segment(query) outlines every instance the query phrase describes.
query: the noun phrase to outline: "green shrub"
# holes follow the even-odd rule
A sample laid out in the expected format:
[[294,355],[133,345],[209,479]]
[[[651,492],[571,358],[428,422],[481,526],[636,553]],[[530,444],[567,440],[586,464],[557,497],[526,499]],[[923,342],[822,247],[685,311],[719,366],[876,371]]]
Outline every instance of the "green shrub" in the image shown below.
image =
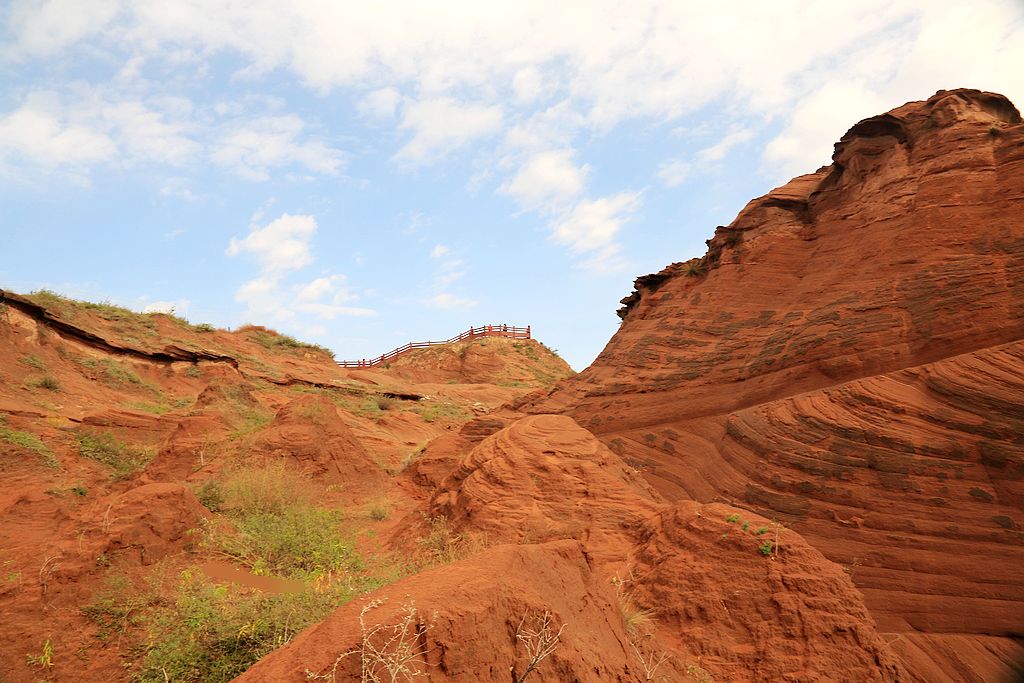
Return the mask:
[[46,366],[43,360],[34,354],[24,354],[19,360],[20,363],[28,367],[39,370],[44,370]]
[[215,586],[196,573],[187,571],[182,574],[172,599],[146,612],[143,623],[149,636],[140,670],[135,674],[135,680],[143,683],[187,682],[219,683],[232,680],[269,652],[286,644],[303,628],[322,619],[333,610],[371,586],[338,582],[293,593],[265,594],[233,586]]
[[759,546],[759,550],[761,554],[765,556],[769,556],[772,552],[774,548],[774,544],[770,539],[765,539]]
[[98,626],[97,637],[103,642],[107,642],[112,635],[121,633],[138,624],[141,612],[146,603],[143,598],[135,594],[127,577],[122,574],[114,574],[108,576],[94,595],[90,603],[81,608],[81,612]]
[[249,566],[258,574],[287,574],[299,577],[309,577],[331,572],[356,570],[361,568],[361,561],[353,549],[351,540],[341,531],[341,515],[338,511],[321,508],[312,504],[309,483],[298,475],[286,469],[282,463],[270,463],[262,467],[239,469],[229,473],[220,485],[223,499],[220,506],[228,518],[208,521],[204,524],[202,542],[205,547]]
[[217,479],[211,479],[202,483],[195,491],[198,500],[208,509],[214,512],[218,512],[222,510],[224,501],[224,494],[222,485]]
[[297,577],[313,578],[326,572],[353,571],[362,569],[360,557],[354,551],[352,541],[344,536],[340,528],[341,516],[337,511],[306,505],[294,505],[277,512],[249,512],[230,516],[231,524],[226,524],[220,520],[206,521],[203,528],[203,546],[248,566],[257,574],[284,574]]
[[128,445],[118,441],[110,432],[99,433],[93,432],[80,432],[77,436],[79,451],[82,456],[99,462],[113,469],[117,475],[122,476],[132,473],[141,469],[152,459],[153,453],[146,449]]
[[41,388],[51,391],[59,391],[61,387],[58,379],[51,375],[47,374],[35,382],[35,385]]
[[740,517],[739,515],[734,513],[726,517],[726,521],[730,523],[735,523],[735,522],[739,521]]

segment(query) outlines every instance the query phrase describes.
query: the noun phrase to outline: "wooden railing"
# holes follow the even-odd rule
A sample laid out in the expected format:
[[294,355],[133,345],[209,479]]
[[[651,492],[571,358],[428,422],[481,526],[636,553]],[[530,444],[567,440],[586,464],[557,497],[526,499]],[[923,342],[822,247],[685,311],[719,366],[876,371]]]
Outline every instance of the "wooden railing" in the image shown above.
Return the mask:
[[372,367],[385,364],[406,353],[413,350],[433,346],[444,345],[484,337],[501,337],[517,339],[531,339],[531,326],[519,327],[504,325],[487,325],[479,327],[472,327],[456,336],[447,340],[439,341],[411,342],[373,359],[349,360],[337,361],[340,366],[348,368],[353,367]]

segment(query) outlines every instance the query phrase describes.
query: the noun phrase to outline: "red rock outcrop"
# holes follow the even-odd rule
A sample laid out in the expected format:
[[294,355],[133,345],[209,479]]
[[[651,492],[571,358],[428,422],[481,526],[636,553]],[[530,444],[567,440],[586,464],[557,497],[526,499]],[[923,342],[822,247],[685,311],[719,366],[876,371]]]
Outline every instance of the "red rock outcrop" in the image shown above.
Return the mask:
[[[1016,109],[1003,96],[971,90],[944,91],[856,124],[837,145],[832,164],[749,203],[729,226],[718,228],[705,257],[637,280],[638,291],[624,301],[623,324],[593,365],[545,397],[528,399],[521,407],[532,412],[564,412],[595,433],[670,499],[730,501],[787,524],[850,573],[884,632],[1013,635],[1024,633],[1024,411],[1024,126]],[[982,679],[1006,664],[1004,649],[977,647],[978,656],[948,680]],[[914,678],[937,680],[912,670],[924,658],[907,654]],[[938,641],[919,640],[903,654]]]
[[[560,644],[537,672],[539,680],[619,681],[680,680],[832,680],[839,671],[861,681],[900,681],[903,670],[883,641],[849,577],[791,530],[770,528],[768,519],[725,505],[688,502],[666,505],[622,460],[566,416],[535,416],[522,419],[478,444],[441,484],[424,509],[409,515],[397,539],[410,544],[409,531],[421,517],[444,516],[453,531],[482,534],[490,543],[513,541],[379,589],[366,600],[402,597],[433,624],[421,637],[426,681],[506,681],[512,671],[524,672],[517,655],[516,628],[522,617],[551,612],[553,628],[566,627]],[[394,606],[376,608],[365,628],[359,627],[360,602],[339,608],[334,614],[252,668],[240,681],[299,680],[305,669],[340,680],[354,677],[368,660],[360,645],[365,633],[379,623],[395,622]],[[393,642],[385,651],[392,656],[399,651]]]
[[281,408],[271,424],[257,435],[252,446],[254,452],[287,459],[306,475],[332,484],[357,497],[379,495],[385,480],[385,474],[381,468],[369,455],[339,416],[336,406],[327,398],[316,394],[308,394],[292,400]]

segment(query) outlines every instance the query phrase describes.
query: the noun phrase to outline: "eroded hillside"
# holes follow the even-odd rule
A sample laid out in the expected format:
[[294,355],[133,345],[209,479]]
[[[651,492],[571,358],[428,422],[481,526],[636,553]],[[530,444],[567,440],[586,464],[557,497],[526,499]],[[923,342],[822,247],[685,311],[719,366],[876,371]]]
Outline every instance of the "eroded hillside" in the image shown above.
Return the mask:
[[1024,126],[1016,109],[1000,95],[960,89],[857,123],[836,146],[834,163],[751,202],[729,226],[717,228],[706,256],[638,279],[619,331],[592,366],[576,376],[549,350],[534,341],[491,339],[409,353],[384,368],[343,370],[322,350],[252,325],[233,332],[56,297],[7,295],[0,321],[0,426],[4,637],[3,680],[284,681],[745,681],[1008,681],[1021,672],[1024,575]]
[[[179,680],[227,680],[339,603],[421,567],[421,559],[395,556],[378,539],[414,501],[401,476],[439,436],[454,435],[467,421],[489,419],[501,404],[571,374],[567,364],[536,341],[486,339],[459,345],[460,366],[415,383],[385,369],[342,370],[327,351],[254,325],[231,332],[161,314],[144,315],[110,305],[73,301],[45,291],[26,296],[0,291],[0,479],[0,563],[0,607],[5,615],[0,666],[3,681],[78,680],[87,675],[106,680]],[[237,632],[247,624],[257,630],[244,638]],[[417,352],[402,361],[415,367]]]

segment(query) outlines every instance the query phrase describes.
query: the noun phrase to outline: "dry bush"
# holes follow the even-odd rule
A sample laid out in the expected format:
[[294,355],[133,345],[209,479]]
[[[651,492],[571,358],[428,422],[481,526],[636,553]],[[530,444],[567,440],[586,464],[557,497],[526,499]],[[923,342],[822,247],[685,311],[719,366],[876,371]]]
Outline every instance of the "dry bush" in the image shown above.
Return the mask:
[[361,609],[359,617],[361,639],[359,648],[342,653],[328,670],[318,673],[306,669],[307,679],[337,681],[338,666],[348,657],[358,656],[360,661],[360,683],[395,683],[428,676],[426,656],[429,649],[426,639],[427,631],[434,626],[433,619],[429,622],[420,614],[411,600],[404,602],[394,616],[397,621],[369,626],[365,617],[372,611],[382,606],[386,602],[386,598],[371,601]]
[[223,509],[241,513],[253,513],[262,512],[279,514],[285,510],[298,504],[308,503],[312,497],[312,488],[308,480],[286,467],[285,463],[278,460],[269,460],[254,467],[237,467],[227,472],[221,484],[222,505]]
[[528,615],[524,615],[517,628],[515,637],[526,651],[527,662],[522,674],[517,676],[515,667],[512,672],[516,683],[523,683],[528,676],[548,657],[556,650],[560,643],[560,637],[567,625],[561,625],[555,632],[550,611],[545,610],[542,614],[536,615],[527,622]]

